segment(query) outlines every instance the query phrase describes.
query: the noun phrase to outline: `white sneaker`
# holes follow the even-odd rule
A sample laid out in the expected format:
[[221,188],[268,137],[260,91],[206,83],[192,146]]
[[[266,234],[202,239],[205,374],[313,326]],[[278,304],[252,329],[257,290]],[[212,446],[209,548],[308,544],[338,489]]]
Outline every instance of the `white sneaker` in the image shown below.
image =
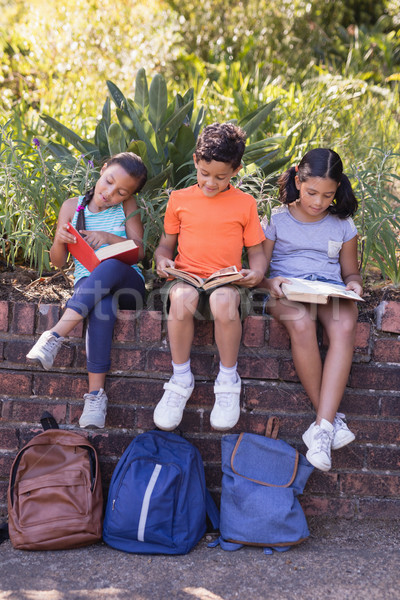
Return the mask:
[[97,394],[88,393],[84,394],[84,400],[85,402],[82,414],[79,420],[79,424],[81,428],[91,427],[100,428],[104,428],[107,409],[108,398],[103,388],[100,388]]
[[218,430],[223,431],[228,430],[235,426],[239,419],[240,415],[240,404],[241,380],[238,375],[238,381],[233,384],[223,384],[216,381],[214,386],[215,402],[210,415],[210,423],[212,428]]
[[47,370],[51,368],[58,352],[64,339],[63,337],[57,337],[49,330],[41,334],[41,336],[26,356],[27,359],[42,363],[43,368]]
[[355,440],[355,435],[349,429],[345,421],[345,415],[342,413],[337,413],[333,422],[334,434],[331,449],[335,450],[339,449],[350,443]]
[[194,388],[194,379],[192,379],[192,383],[188,388],[176,382],[173,376],[163,387],[165,391],[161,399],[158,403],[153,414],[153,419],[156,426],[160,429],[167,431],[171,431],[179,425],[182,419],[184,409],[187,401],[190,397]]
[[317,425],[314,421],[303,435],[303,440],[309,449],[306,455],[307,460],[315,467],[323,471],[328,471],[331,467],[331,448],[334,432],[333,425],[323,418],[320,425]]

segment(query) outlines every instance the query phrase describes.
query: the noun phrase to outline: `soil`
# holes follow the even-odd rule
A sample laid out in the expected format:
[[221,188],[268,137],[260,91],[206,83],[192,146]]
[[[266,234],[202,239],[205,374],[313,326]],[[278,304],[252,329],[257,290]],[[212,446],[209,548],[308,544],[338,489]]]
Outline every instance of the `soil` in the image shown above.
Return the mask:
[[[36,271],[24,265],[17,265],[12,267],[2,264],[0,268],[0,300],[4,300],[16,302],[31,302],[41,304],[57,303],[62,304],[66,302],[73,292],[73,284],[72,269],[64,271],[56,271],[45,273],[40,277]],[[359,303],[360,321],[374,321],[374,309],[383,301],[395,300],[400,302],[400,288],[396,288],[388,283],[381,280],[379,273],[371,272],[366,279],[364,289],[364,304]],[[156,279],[152,283],[154,287],[162,283]]]

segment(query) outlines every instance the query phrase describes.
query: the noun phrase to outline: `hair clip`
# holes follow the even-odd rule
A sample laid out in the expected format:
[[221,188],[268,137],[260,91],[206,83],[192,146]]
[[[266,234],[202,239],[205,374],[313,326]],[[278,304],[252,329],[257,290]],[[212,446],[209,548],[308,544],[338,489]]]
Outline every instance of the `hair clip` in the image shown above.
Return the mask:
[[85,207],[81,204],[82,205],[80,205],[76,208],[76,212],[78,212],[78,213],[83,210],[84,210]]

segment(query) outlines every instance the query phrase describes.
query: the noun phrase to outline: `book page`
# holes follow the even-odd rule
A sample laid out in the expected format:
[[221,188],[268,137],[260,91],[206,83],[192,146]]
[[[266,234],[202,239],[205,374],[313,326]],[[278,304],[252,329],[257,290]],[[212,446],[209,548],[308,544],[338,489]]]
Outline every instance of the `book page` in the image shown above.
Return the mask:
[[96,251],[97,257],[101,260],[115,256],[120,253],[137,248],[137,246],[133,240],[127,239],[120,242],[113,244],[108,245]]

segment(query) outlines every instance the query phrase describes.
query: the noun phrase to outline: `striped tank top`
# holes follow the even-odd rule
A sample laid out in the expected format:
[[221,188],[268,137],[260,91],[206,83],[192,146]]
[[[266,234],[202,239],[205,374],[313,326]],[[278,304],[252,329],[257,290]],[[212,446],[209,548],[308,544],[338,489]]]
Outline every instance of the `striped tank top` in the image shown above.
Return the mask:
[[[125,215],[122,202],[97,213],[92,213],[87,206],[84,208],[85,228],[89,231],[106,231],[122,238],[126,240],[125,219]],[[73,258],[75,268],[74,275],[74,284],[83,277],[89,276],[90,272],[77,260]],[[77,222],[78,214],[76,211],[72,220],[72,224],[75,228]],[[144,279],[140,269],[137,265],[131,265],[138,273]],[[83,196],[79,197],[77,206],[81,203]],[[100,247],[104,247],[108,244],[106,244]]]

